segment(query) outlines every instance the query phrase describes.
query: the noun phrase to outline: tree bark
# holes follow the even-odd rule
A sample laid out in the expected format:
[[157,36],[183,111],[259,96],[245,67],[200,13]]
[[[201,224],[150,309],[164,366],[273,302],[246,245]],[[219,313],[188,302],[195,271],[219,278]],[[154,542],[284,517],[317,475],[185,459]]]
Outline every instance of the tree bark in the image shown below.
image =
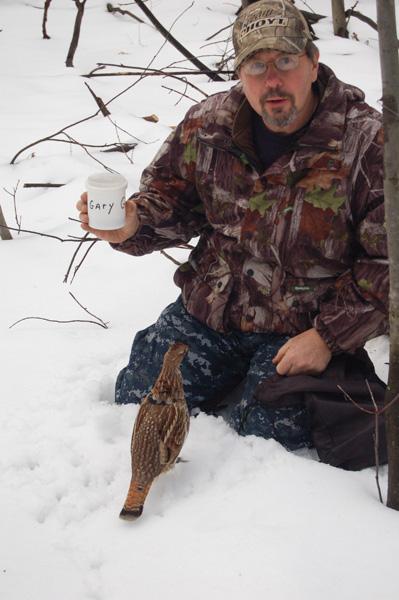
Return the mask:
[[[383,94],[384,156],[384,190],[386,210],[386,223],[388,238],[388,250],[390,262],[390,351],[388,385],[386,396],[386,404],[395,398],[399,392],[399,165],[398,161],[399,151],[399,62],[398,57],[395,6],[395,0],[377,0],[377,17],[379,33],[379,41]],[[388,454],[388,492],[387,505],[399,511],[399,402],[395,402],[386,412],[386,423]]]
[[349,36],[347,29],[345,11],[344,0],[332,0],[332,11],[333,21],[334,35],[341,37],[348,38]]
[[73,60],[74,56],[79,40],[81,24],[83,17],[86,0],[75,0],[75,4],[77,8],[77,13],[71,42],[67,56],[66,61],[66,67],[73,67]]
[[11,240],[12,236],[5,220],[2,210],[1,205],[0,207],[0,238],[3,240]]

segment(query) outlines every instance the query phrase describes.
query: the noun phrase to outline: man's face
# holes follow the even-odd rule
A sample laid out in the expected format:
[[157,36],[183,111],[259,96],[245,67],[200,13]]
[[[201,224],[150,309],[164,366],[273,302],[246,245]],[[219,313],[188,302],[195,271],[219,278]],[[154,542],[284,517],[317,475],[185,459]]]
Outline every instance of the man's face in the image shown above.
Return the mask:
[[298,65],[293,69],[285,71],[277,69],[273,61],[284,54],[277,51],[261,50],[247,61],[257,61],[268,63],[266,72],[259,75],[248,74],[242,64],[239,69],[239,76],[243,86],[243,90],[248,101],[252,108],[262,117],[265,124],[272,132],[289,134],[299,129],[310,119],[315,107],[315,99],[312,89],[312,83],[317,80],[318,64],[318,57],[311,59],[304,54],[298,55]]

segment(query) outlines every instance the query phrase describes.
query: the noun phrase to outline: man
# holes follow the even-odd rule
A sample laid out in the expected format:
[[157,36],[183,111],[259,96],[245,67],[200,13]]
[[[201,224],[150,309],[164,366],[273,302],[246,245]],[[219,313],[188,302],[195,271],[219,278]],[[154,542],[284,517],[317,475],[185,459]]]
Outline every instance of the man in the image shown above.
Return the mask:
[[338,80],[329,68],[318,63],[319,54],[303,16],[289,0],[261,0],[244,9],[235,22],[233,35],[239,84],[227,92],[219,93],[192,107],[142,176],[140,191],[126,203],[126,226],[113,232],[95,231],[88,226],[86,195],[78,204],[83,229],[113,244],[116,249],[136,256],[177,245],[199,235],[199,242],[187,261],[176,271],[175,282],[182,290],[181,298],[164,310],[157,322],[136,336],[128,365],[119,375],[116,388],[116,402],[138,402],[151,387],[171,339],[186,342],[191,348],[182,366],[186,398],[191,409],[214,406],[239,382],[244,380],[242,397],[228,418],[237,432],[275,438],[291,450],[312,444],[308,417],[305,406],[268,408],[253,399],[257,383],[276,373],[286,376],[307,373],[323,373],[333,355],[357,350],[369,339],[387,331],[388,278],[384,224],[381,126],[379,113],[365,103],[362,91]]

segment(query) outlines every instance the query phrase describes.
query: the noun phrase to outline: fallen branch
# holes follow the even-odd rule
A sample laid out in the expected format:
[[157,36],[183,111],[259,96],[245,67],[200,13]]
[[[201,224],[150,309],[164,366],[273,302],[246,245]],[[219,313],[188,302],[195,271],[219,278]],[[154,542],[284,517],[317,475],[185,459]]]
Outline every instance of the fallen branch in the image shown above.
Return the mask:
[[118,143],[112,145],[113,147],[105,150],[101,150],[101,152],[105,153],[118,152],[126,153],[131,151],[132,150],[137,147],[137,143],[129,143],[131,144],[125,143]]
[[113,13],[118,13],[122,15],[126,15],[130,16],[138,22],[144,25],[144,21],[129,11],[125,10],[115,7],[112,6],[112,4],[107,4],[107,8],[108,12]]
[[[169,77],[181,81],[201,93],[204,97],[208,97],[208,95],[196,85],[188,81],[183,75],[199,75],[204,74],[204,72],[187,70],[168,72],[168,71],[150,68],[144,70],[138,67],[132,67],[122,64],[118,65],[111,63],[96,63],[104,67],[109,66],[113,67],[113,66],[125,68],[132,68],[138,70],[135,72],[109,73],[93,75],[83,75],[83,77],[99,77],[103,76],[138,75],[143,78],[149,76],[160,76]],[[226,74],[234,74],[234,71],[220,71]]]
[[[112,76],[112,73],[96,74],[96,70],[103,70],[106,66],[130,69],[133,69],[129,73],[130,75],[145,76],[168,76],[172,77],[176,76],[197,75],[208,75],[208,70],[193,70],[188,69],[173,71],[168,71],[164,69],[145,68],[127,65],[121,63],[117,64],[113,63],[97,63],[98,66],[89,73],[82,75],[82,77],[89,78],[94,76],[98,77],[103,76]],[[223,74],[230,75],[234,74],[234,71],[226,70],[220,72]]]
[[47,322],[51,322],[63,324],[70,323],[90,323],[95,324],[105,329],[108,329],[108,324],[99,317],[90,312],[87,308],[82,305],[70,291],[69,294],[78,305],[88,314],[96,319],[96,321],[84,319],[61,320],[35,316],[30,317],[26,317],[18,320],[8,327],[10,329],[23,321],[30,320],[42,320]]
[[66,184],[50,183],[35,183],[28,182],[24,183],[23,188],[57,188],[62,187]]

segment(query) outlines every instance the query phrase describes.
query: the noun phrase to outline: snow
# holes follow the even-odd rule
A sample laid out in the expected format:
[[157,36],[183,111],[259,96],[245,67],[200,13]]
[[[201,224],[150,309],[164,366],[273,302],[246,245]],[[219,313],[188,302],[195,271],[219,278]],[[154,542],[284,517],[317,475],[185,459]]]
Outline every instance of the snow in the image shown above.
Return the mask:
[[[155,482],[140,520],[132,524],[117,518],[127,491],[130,475],[130,437],[137,407],[114,405],[113,388],[116,374],[126,363],[134,333],[154,321],[163,307],[178,295],[172,281],[175,266],[159,253],[137,259],[114,252],[102,241],[91,250],[72,284],[62,282],[77,244],[14,231],[14,240],[0,243],[1,284],[0,387],[0,597],[5,600],[97,600],[210,598],[294,600],[393,600],[398,597],[399,585],[394,568],[399,549],[399,515],[379,503],[372,468],[354,474],[320,464],[312,452],[287,453],[278,443],[253,437],[241,438],[220,419],[201,414],[194,420],[182,454],[186,461]],[[131,77],[81,78],[100,62],[145,66],[160,68],[183,59],[149,24],[138,25],[131,18],[107,14],[103,0],[88,1],[73,70],[64,66],[76,11],[74,1],[58,0],[51,4],[48,21],[49,40],[41,40],[42,1],[2,0],[0,29],[2,93],[0,97],[1,141],[0,153],[1,205],[9,225],[15,227],[13,198],[9,195],[18,183],[16,206],[23,228],[65,238],[81,235],[74,206],[88,174],[101,168],[95,158],[128,177],[130,192],[137,189],[140,174],[170,130],[193,102],[161,87],[165,85],[185,92],[182,82],[149,76],[109,104],[112,122],[100,115],[67,131],[75,139],[92,145],[118,142],[114,123],[130,133],[118,132],[123,143],[140,140],[130,159],[119,153],[105,154],[95,149],[86,154],[81,147],[59,142],[40,143],[21,154],[13,166],[10,159],[23,147],[97,111],[85,82],[106,102],[137,80]],[[354,19],[349,25],[360,41],[333,38],[329,0],[309,1],[316,11],[329,16],[315,27],[322,58],[343,79],[364,88],[368,102],[378,108],[381,92],[376,31]],[[153,0],[146,3],[179,40],[210,65],[227,49],[224,40],[204,47],[206,37],[233,21],[238,1],[197,0],[193,5]],[[109,324],[107,329],[86,322],[63,323],[27,320],[10,329],[12,323],[29,315],[62,320],[92,319],[69,295],[71,291],[86,308]],[[382,337],[370,342],[369,349],[380,377],[387,378],[388,340]],[[202,75],[189,79],[207,93],[229,88],[233,83],[211,83]],[[357,9],[375,19],[374,1],[360,0]],[[60,188],[22,188],[25,182],[65,183]],[[388,471],[383,467],[380,481],[385,495]],[[150,123],[140,117],[157,114],[160,122]],[[202,94],[188,87],[187,94],[200,101]],[[142,18],[136,5],[124,6]],[[172,255],[180,259],[186,252],[175,250]]]

